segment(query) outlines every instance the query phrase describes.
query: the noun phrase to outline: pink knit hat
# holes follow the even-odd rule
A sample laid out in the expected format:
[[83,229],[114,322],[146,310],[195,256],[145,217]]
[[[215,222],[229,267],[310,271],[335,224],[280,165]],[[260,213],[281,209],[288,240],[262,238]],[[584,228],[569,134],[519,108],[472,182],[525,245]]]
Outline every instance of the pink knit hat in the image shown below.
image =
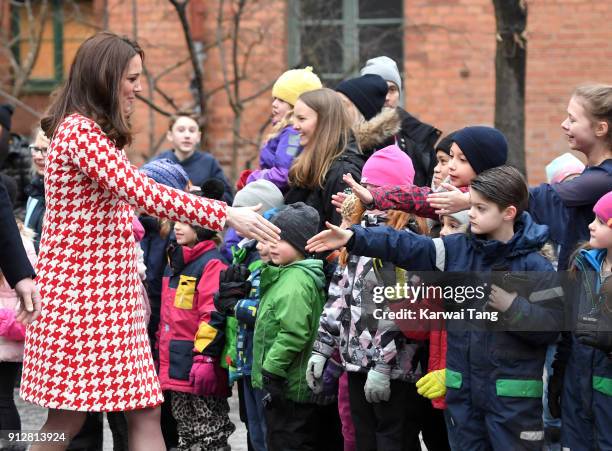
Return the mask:
[[361,182],[377,186],[392,185],[409,185],[413,183],[415,172],[411,158],[406,154],[396,145],[391,145],[377,151],[368,159],[363,167]]
[[612,227],[612,190],[599,199],[595,205],[593,211],[602,222],[606,224],[610,227]]

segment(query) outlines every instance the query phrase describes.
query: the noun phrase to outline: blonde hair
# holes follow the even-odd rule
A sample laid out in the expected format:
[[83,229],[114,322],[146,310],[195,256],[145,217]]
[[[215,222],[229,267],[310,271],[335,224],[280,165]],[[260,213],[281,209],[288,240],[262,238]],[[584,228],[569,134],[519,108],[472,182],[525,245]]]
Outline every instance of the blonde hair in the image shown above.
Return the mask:
[[590,116],[596,121],[606,122],[608,125],[608,131],[604,139],[611,148],[612,146],[612,85],[600,84],[589,84],[580,86],[574,91],[573,96],[577,98]]
[[332,163],[343,153],[349,142],[351,135],[351,125],[341,100],[334,90],[326,88],[305,92],[298,98],[317,114],[317,121],[313,136],[300,154],[294,161],[289,172],[289,179],[290,185],[312,189],[322,188],[324,184],[326,175]]
[[277,137],[285,127],[293,124],[293,108],[291,108],[279,122],[273,126],[272,130],[266,138],[266,142]]

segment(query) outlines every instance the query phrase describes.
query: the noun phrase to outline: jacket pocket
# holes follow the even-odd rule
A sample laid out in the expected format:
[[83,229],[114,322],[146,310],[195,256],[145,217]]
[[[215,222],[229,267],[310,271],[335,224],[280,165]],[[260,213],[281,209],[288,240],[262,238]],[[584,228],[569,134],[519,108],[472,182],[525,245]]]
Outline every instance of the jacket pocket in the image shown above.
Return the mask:
[[608,396],[612,396],[612,378],[605,377],[599,376],[593,376],[592,381],[593,385],[593,389],[598,391]]
[[192,366],[193,356],[193,341],[187,340],[170,340],[169,347],[169,377],[173,379],[182,380],[189,380],[190,371]]
[[174,307],[181,309],[193,309],[193,303],[196,287],[196,283],[197,279],[194,277],[184,275],[180,275],[174,301]]
[[515,397],[537,398],[541,398],[543,394],[543,380],[511,379],[498,379],[496,382],[496,393],[498,396]]
[[456,389],[460,389],[462,385],[462,373],[455,371],[446,368],[445,379],[446,387]]

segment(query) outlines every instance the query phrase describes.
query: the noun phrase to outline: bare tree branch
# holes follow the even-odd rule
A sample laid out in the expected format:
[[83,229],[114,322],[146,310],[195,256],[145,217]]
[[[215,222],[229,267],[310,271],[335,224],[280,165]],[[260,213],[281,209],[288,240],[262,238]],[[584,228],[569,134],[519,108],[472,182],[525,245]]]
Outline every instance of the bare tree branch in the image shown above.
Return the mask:
[[169,112],[156,105],[155,103],[151,101],[147,98],[137,93],[136,97],[140,100],[159,113],[167,117],[169,117],[173,114]]
[[6,91],[0,87],[0,95],[7,99],[12,103],[22,108],[22,109],[38,119],[42,118],[43,114],[35,110],[28,105]]
[[273,80],[268,83],[261,88],[257,91],[249,96],[242,99],[242,103],[245,104],[250,102],[261,96],[263,94],[271,89],[274,84],[275,80]]
[[205,101],[203,77],[202,69],[198,57],[186,12],[186,8],[190,0],[170,0],[170,2],[176,9],[182,28],[194,71],[195,86],[198,99],[199,113],[203,116],[205,115],[206,105]]
[[223,86],[226,92],[230,106],[236,114],[236,108],[235,103],[228,79],[225,50],[223,42],[221,38],[223,33],[223,25],[224,15],[223,11],[224,7],[224,0],[219,0],[218,7],[216,35],[216,41],[218,49],[220,55],[221,71],[224,83]]
[[[12,46],[8,48],[10,55],[9,60],[13,66],[14,80],[12,91],[13,96],[18,97],[31,74],[39,54],[44,30],[48,15],[48,0],[42,0],[40,3],[40,13],[37,20],[32,10],[31,0],[26,0],[23,5],[27,14],[27,26],[28,52],[27,56],[19,61],[16,60],[12,54]],[[17,46],[23,35],[20,29],[20,37],[15,36]]]

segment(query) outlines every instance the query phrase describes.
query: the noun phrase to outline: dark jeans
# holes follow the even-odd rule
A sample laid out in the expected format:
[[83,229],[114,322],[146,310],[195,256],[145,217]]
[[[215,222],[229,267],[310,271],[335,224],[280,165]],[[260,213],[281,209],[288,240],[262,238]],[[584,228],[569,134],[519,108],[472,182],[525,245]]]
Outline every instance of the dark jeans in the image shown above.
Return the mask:
[[164,391],[164,401],[161,406],[161,428],[164,439],[165,445],[167,449],[178,447],[178,429],[176,421],[172,414],[171,401],[171,391]]
[[14,401],[14,392],[21,363],[13,362],[0,362],[0,430],[21,430],[21,423],[19,414]]
[[264,413],[267,430],[267,445],[268,451],[320,451],[317,447],[316,437],[317,433],[316,426],[316,415],[317,405],[308,403],[296,403],[287,399],[275,399],[271,404],[264,407]]
[[242,385],[242,391],[240,392],[244,401],[248,423],[249,445],[255,451],[266,451],[266,428],[263,403],[262,399],[264,395],[263,391],[252,386],[251,377],[246,375],[239,381],[239,385]]
[[446,423],[444,415],[444,410],[436,409],[432,406],[431,401],[423,397],[419,396],[421,403],[419,408],[422,412],[420,429],[422,433],[423,439],[428,451],[450,451],[450,446],[448,438]]
[[124,412],[107,412],[106,415],[109,426],[112,434],[113,444],[113,451],[128,451],[128,431],[127,420]]
[[417,394],[415,384],[393,380],[391,382],[391,393],[389,401],[374,403],[367,402],[364,392],[364,388],[367,377],[365,373],[353,373],[348,374],[351,415],[353,420],[356,436],[356,447],[358,451],[420,451],[419,433],[421,422],[420,395]]

